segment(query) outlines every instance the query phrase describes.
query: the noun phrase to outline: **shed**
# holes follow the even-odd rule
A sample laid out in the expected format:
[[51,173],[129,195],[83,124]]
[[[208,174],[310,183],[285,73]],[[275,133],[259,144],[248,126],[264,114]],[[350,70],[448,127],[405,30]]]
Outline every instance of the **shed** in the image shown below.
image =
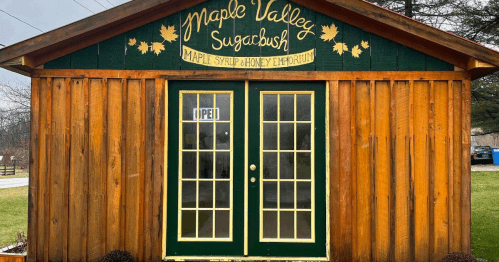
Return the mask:
[[96,261],[112,250],[127,250],[140,261],[183,260],[240,260],[395,261],[436,261],[451,252],[471,253],[470,210],[470,105],[471,81],[499,70],[499,52],[360,0],[136,0],[0,50],[0,66],[32,77],[32,99],[28,247],[28,261]]

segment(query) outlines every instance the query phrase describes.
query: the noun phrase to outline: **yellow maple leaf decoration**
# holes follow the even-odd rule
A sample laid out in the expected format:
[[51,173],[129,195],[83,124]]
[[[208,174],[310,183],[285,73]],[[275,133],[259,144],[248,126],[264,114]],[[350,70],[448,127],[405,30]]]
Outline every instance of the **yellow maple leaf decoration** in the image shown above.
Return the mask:
[[136,43],[137,41],[134,37],[133,39],[129,39],[129,41],[128,45],[130,46],[134,46]]
[[334,24],[334,23],[330,26],[322,26],[323,36],[322,34],[320,38],[323,39],[325,41],[330,41],[334,39],[337,36],[338,32],[337,28]]
[[346,51],[348,51],[348,46],[346,44],[342,43],[338,43],[334,45],[334,51],[336,51],[340,56]]
[[140,50],[142,54],[146,54],[149,50],[149,45],[145,42],[141,42],[140,46],[138,48],[139,52]]
[[359,46],[360,45],[355,45],[357,46],[354,46],[351,52],[352,52],[352,56],[356,58],[360,58],[359,57],[362,52],[362,51]]
[[370,47],[368,42],[366,41],[362,41],[361,44],[362,48],[367,49]]
[[161,43],[157,42],[153,42],[152,45],[152,49],[154,53],[155,53],[158,57],[160,53],[165,50],[165,46]]
[[176,33],[175,26],[168,26],[168,28],[166,28],[163,24],[160,31],[161,32],[161,36],[164,40],[169,42],[176,41],[176,40],[179,36]]

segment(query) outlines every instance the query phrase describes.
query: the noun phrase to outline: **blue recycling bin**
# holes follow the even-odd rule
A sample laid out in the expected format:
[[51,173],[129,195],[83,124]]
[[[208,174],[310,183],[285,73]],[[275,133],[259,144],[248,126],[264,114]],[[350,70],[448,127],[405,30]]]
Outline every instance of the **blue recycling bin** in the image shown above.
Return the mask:
[[496,148],[492,148],[493,161],[494,165],[499,165],[499,148],[495,147]]

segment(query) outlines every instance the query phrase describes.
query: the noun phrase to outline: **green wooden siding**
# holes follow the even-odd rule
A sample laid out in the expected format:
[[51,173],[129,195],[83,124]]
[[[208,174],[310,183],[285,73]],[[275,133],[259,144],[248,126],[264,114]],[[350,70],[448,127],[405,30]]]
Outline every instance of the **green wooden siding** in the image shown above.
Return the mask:
[[[191,63],[183,60],[183,46],[211,55],[227,57],[263,57],[289,55],[315,50],[315,62],[306,64],[267,70],[316,71],[453,71],[455,66],[425,54],[324,15],[315,12],[285,0],[278,0],[272,3],[270,10],[275,10],[278,19],[286,5],[291,4],[290,12],[286,18],[288,22],[294,17],[291,11],[298,7],[301,11],[298,17],[315,22],[315,27],[301,41],[296,36],[302,29],[288,23],[280,22],[276,23],[268,20],[256,21],[257,11],[257,0],[254,6],[251,0],[240,0],[238,4],[246,6],[244,17],[224,20],[221,28],[218,22],[213,22],[205,26],[203,22],[198,33],[196,17],[193,21],[192,34],[188,42],[184,40],[186,28],[184,24],[189,14],[196,12],[200,15],[205,7],[209,18],[212,11],[226,9],[229,1],[223,0],[212,0],[140,27],[97,44],[45,63],[44,69],[117,69],[140,70],[232,70],[231,61],[227,60],[222,63],[227,66],[221,68]],[[244,45],[236,51],[236,46],[225,46],[218,50],[214,50],[213,46],[219,47],[219,41],[215,41],[214,35],[222,41],[234,43],[235,39],[249,35],[260,35],[263,29],[267,38],[277,37],[280,42],[283,32],[287,32],[284,41],[288,46],[287,52],[283,46],[279,49],[266,46]],[[168,28],[173,26],[178,37],[172,41],[167,41],[162,38],[160,31],[162,26]],[[324,28],[334,26],[338,29],[334,39],[325,40],[321,38]],[[333,49],[337,43],[344,43],[349,49],[341,55]],[[159,54],[152,49],[153,43],[160,43],[163,47]],[[352,52],[355,47],[361,51],[357,58]],[[262,11],[269,0],[262,0]],[[364,40],[369,44],[368,49],[361,45]],[[201,61],[207,57],[195,57],[196,61]],[[131,46],[130,39],[136,40],[135,45]],[[139,50],[140,44],[148,46]],[[251,69],[261,69],[259,66]]]

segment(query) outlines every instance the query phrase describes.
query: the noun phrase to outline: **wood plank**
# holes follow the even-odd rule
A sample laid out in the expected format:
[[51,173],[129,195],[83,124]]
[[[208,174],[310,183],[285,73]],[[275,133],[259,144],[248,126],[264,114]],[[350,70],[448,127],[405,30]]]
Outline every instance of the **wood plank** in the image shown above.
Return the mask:
[[88,202],[88,231],[87,260],[92,261],[100,259],[105,253],[105,212],[106,208],[105,204],[106,184],[107,180],[106,175],[106,163],[105,158],[106,154],[105,147],[105,131],[104,127],[105,123],[104,115],[105,109],[105,88],[103,80],[99,79],[91,79],[89,85],[89,139],[90,137],[89,146],[89,189],[88,193],[89,197]]
[[43,215],[45,224],[44,231],[44,260],[49,262],[49,247],[51,238],[50,237],[50,205],[51,183],[51,176],[52,146],[53,135],[52,132],[52,118],[53,96],[52,92],[53,86],[53,78],[47,78],[46,86],[47,92],[47,120],[46,124],[48,129],[46,135],[46,154],[45,173],[43,174],[45,177],[45,189],[44,206],[45,206]]
[[164,161],[165,157],[164,153],[165,143],[165,123],[166,119],[165,110],[165,79],[155,79],[155,103],[154,107],[155,111],[155,126],[154,153],[153,160],[154,158],[153,169],[154,178],[153,185],[153,205],[152,238],[152,261],[160,261],[164,258],[162,256],[163,244],[163,232],[162,228],[163,222],[163,213],[164,167],[165,169]]
[[394,156],[395,164],[393,168],[395,169],[395,222],[395,261],[410,261],[410,236],[409,227],[410,217],[409,204],[410,182],[410,127],[409,122],[410,114],[410,89],[409,82],[405,81],[397,81],[394,86],[395,116],[395,141]]
[[120,218],[120,249],[123,250],[125,249],[126,239],[126,182],[127,181],[126,156],[127,152],[126,147],[127,126],[128,106],[128,79],[122,79],[122,137],[121,146],[122,150],[121,161],[121,195]]
[[446,144],[448,135],[448,82],[444,81],[436,81],[435,84],[435,142],[435,151],[433,156],[435,165],[433,170],[434,174],[434,238],[432,258],[437,261],[448,254],[448,222],[448,174],[449,170],[448,161],[448,148]]
[[38,206],[39,172],[39,133],[41,128],[40,123],[40,78],[33,78],[31,81],[31,103],[30,120],[31,118],[30,127],[30,138],[29,171],[30,169],[29,178],[28,213],[28,248],[27,253],[28,255],[27,262],[33,262],[37,261],[37,246],[38,212],[39,204]]
[[52,119],[52,129],[53,131],[51,149],[50,180],[50,191],[49,200],[50,198],[49,225],[50,231],[49,260],[54,261],[63,261],[63,241],[62,237],[63,233],[63,215],[64,193],[66,170],[65,134],[66,126],[66,84],[64,78],[56,78],[53,80],[52,97],[53,97],[52,110],[53,114]]
[[410,131],[409,137],[410,143],[409,147],[410,175],[410,181],[409,204],[409,226],[410,242],[409,246],[410,252],[410,257],[412,261],[415,261],[415,221],[414,210],[415,196],[414,192],[415,176],[414,164],[415,160],[414,141],[414,81],[409,81],[410,89],[410,94],[409,121]]
[[463,111],[462,120],[463,118],[462,127],[462,198],[462,251],[471,255],[471,161],[470,157],[471,131],[471,82],[466,79],[463,83],[462,113]]
[[414,217],[415,251],[415,261],[425,262],[429,261],[429,212],[428,208],[429,184],[429,178],[430,174],[429,169],[429,111],[430,88],[428,81],[415,81],[414,84],[414,198]]
[[141,216],[140,209],[140,183],[142,174],[140,172],[140,162],[141,120],[141,84],[140,80],[128,80],[128,86],[126,132],[126,191],[125,195],[126,199],[126,222],[125,249],[129,251],[135,258],[139,258],[140,233],[139,222],[140,224],[139,216]]
[[357,229],[357,233],[354,237],[357,241],[356,257],[358,261],[371,261],[371,171],[371,161],[367,161],[371,158],[371,150],[370,141],[371,135],[370,102],[370,82],[360,81],[356,83],[356,98],[355,102],[356,114],[356,149],[357,169],[356,171],[357,181],[356,189],[357,193],[356,203],[357,208],[356,212],[357,220],[356,225]]
[[52,77],[56,76],[63,77],[78,77],[105,78],[164,78],[170,80],[253,80],[261,81],[262,80],[322,80],[326,81],[335,80],[377,80],[382,81],[388,79],[419,80],[463,80],[471,77],[469,72],[460,71],[450,72],[400,72],[396,71],[378,72],[367,71],[351,72],[325,72],[317,71],[313,72],[289,71],[242,71],[206,70],[185,70],[180,71],[166,70],[85,70],[81,69],[75,70],[66,70],[45,69],[41,70],[34,70],[31,77]]
[[331,153],[330,168],[331,176],[330,180],[331,192],[330,200],[331,224],[331,261],[338,261],[340,257],[340,251],[341,241],[339,232],[340,226],[340,219],[339,215],[340,211],[340,200],[339,196],[340,186],[339,180],[340,164],[340,159],[339,120],[339,81],[330,81],[330,117],[330,143]]
[[453,141],[454,133],[453,135],[454,129],[454,90],[453,81],[448,81],[448,134],[446,142],[448,149],[448,199],[447,203],[448,213],[448,235],[449,243],[448,250],[450,251],[452,246],[454,245],[454,229],[453,225],[454,215],[454,210],[453,206],[454,200],[454,160],[453,156],[454,150],[454,145]]
[[68,261],[69,227],[69,185],[70,179],[71,157],[70,159],[71,137],[71,93],[72,85],[71,78],[66,78],[65,81],[66,89],[65,100],[66,114],[66,124],[64,132],[65,145],[64,147],[65,153],[65,157],[66,165],[64,177],[64,188],[63,211],[63,217],[62,221],[63,227],[63,261],[66,262]]
[[375,115],[375,184],[376,190],[375,194],[376,202],[376,234],[376,246],[374,247],[374,259],[378,261],[388,261],[390,254],[390,212],[389,210],[391,193],[390,192],[391,160],[390,139],[390,110],[391,92],[389,82],[384,81],[382,82],[376,82]]
[[155,105],[156,100],[155,97],[156,87],[154,79],[147,79],[145,82],[145,90],[146,94],[145,99],[145,130],[146,134],[145,139],[145,175],[144,184],[145,188],[144,201],[144,241],[144,261],[152,261],[153,247],[152,235],[153,215],[154,171],[154,158],[155,130],[155,123],[156,115]]
[[351,96],[351,81],[340,81],[338,94],[339,104],[339,152],[340,150],[339,161],[340,165],[339,170],[339,184],[342,185],[339,190],[339,233],[341,238],[340,255],[340,260],[348,261],[352,260],[352,179],[352,151],[351,109],[352,105]]
[[85,152],[86,154],[85,141],[85,93],[83,79],[74,79],[71,88],[71,143],[70,160],[71,162],[69,180],[69,223],[70,225],[68,233],[69,244],[68,249],[68,261],[82,261],[82,240],[84,221],[84,213],[82,208],[86,195],[84,195],[84,181],[86,163]]
[[453,243],[450,247],[449,252],[458,252],[462,250],[461,244],[463,239],[462,230],[462,220],[461,216],[462,212],[462,170],[463,161],[462,157],[463,143],[462,145],[463,106],[462,102],[463,96],[463,83],[460,81],[454,81],[453,84],[454,94],[453,98],[454,102],[454,118],[453,125],[454,123],[453,152],[454,166],[453,195],[453,218],[451,222],[454,234]]
[[435,82],[430,80],[430,100],[429,123],[429,135],[430,139],[429,152],[429,199],[429,251],[430,261],[433,261],[434,245],[434,237],[435,233],[434,228],[434,215],[435,211],[434,206],[435,202],[434,201],[435,175],[434,171],[435,161],[434,154],[435,156]]
[[119,79],[108,79],[108,89],[107,126],[107,190],[107,218],[106,241],[106,253],[120,249],[120,218],[120,213],[122,181],[121,175],[122,159],[122,102],[123,96],[122,91],[122,81]]
[[83,183],[83,197],[84,195],[83,204],[83,226],[82,249],[82,262],[86,262],[88,259],[88,253],[87,249],[88,245],[88,219],[89,193],[89,178],[88,174],[90,169],[89,164],[90,154],[89,150],[90,144],[90,139],[89,135],[90,131],[90,97],[89,78],[83,79],[84,99],[84,124],[85,122],[84,131],[84,153],[85,165],[84,170]]
[[145,234],[144,229],[144,221],[145,205],[144,201],[145,197],[145,180],[146,140],[146,79],[141,79],[140,98],[140,135],[139,140],[140,144],[139,153],[140,160],[139,161],[139,171],[140,175],[139,186],[139,203],[138,226],[139,234],[138,239],[138,243],[139,261],[144,261],[144,248],[145,250],[144,241]]

